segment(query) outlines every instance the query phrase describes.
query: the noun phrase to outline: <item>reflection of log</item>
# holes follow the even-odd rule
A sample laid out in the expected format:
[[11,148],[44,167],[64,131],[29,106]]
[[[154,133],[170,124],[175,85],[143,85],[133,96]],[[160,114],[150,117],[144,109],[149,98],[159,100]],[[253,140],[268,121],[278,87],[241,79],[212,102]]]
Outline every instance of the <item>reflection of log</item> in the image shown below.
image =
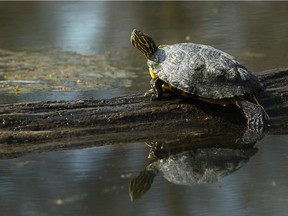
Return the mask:
[[[167,140],[199,136],[204,133],[213,136],[225,136],[236,128],[243,129],[245,121],[240,111],[232,106],[209,105],[205,102],[172,96],[159,101],[149,101],[142,93],[104,100],[62,101],[50,102],[24,103],[0,106],[0,121],[1,125],[0,142],[0,157],[6,157],[28,152],[49,150],[63,148],[93,146],[107,144],[165,139]],[[271,118],[271,133],[287,133],[288,129],[287,107],[288,93],[286,83],[288,83],[288,68],[266,71],[259,73],[259,78],[266,87],[266,91],[261,93],[259,97]],[[221,134],[225,130],[225,135]]]

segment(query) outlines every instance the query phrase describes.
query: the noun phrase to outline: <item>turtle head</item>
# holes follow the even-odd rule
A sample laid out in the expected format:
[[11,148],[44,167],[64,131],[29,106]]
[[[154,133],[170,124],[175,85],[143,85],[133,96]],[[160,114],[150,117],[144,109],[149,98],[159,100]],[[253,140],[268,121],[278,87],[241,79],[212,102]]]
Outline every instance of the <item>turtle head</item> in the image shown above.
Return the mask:
[[131,34],[131,44],[139,50],[145,55],[145,57],[149,59],[150,56],[158,50],[158,48],[153,39],[148,35],[138,30],[136,30],[134,29]]

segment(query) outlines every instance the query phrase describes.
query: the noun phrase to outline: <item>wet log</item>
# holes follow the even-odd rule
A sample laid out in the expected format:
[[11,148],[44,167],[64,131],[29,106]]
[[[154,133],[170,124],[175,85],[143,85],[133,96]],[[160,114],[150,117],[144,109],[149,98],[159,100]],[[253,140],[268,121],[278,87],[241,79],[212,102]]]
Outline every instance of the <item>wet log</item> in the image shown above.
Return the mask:
[[[105,100],[47,101],[43,102],[21,103],[0,106],[0,158],[13,157],[29,152],[34,152],[68,148],[78,148],[111,144],[134,142],[149,142],[160,140],[166,141],[204,137],[212,139],[216,137],[226,137],[236,131],[242,131],[246,129],[245,120],[239,110],[232,105],[224,106],[209,104],[202,101],[167,95],[162,100],[151,101],[143,96],[143,92]],[[266,89],[257,96],[271,117],[269,132],[275,134],[284,134],[288,132],[288,90],[287,86],[288,80],[288,68],[282,68],[258,72],[258,76]]]

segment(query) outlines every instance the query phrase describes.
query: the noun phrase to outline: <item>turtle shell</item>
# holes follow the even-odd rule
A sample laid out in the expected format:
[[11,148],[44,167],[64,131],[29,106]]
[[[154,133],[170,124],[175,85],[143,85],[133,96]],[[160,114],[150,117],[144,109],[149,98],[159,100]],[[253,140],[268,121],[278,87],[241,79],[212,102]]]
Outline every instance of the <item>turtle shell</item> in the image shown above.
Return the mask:
[[182,152],[154,162],[149,165],[151,170],[151,168],[161,172],[164,177],[170,182],[180,185],[189,185],[211,183],[218,181],[225,176],[229,175],[242,167],[257,152],[257,148],[241,149],[228,149],[208,148],[206,149],[200,149]]
[[262,89],[262,87],[256,76],[251,73],[232,56],[222,51],[206,45],[190,43],[180,43],[172,45],[159,46],[158,50],[150,57],[147,63],[149,68],[163,81],[186,93],[199,96],[205,98],[217,99],[226,98],[231,98],[237,96],[248,94],[253,94]]

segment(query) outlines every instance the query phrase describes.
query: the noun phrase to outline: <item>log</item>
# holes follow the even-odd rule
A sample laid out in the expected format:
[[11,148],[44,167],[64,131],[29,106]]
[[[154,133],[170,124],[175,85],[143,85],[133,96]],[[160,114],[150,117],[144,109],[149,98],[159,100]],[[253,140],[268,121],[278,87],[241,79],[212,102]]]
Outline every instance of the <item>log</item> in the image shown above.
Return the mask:
[[[134,142],[180,142],[192,139],[196,142],[203,139],[211,141],[218,140],[229,137],[234,137],[238,134],[242,134],[246,129],[246,124],[241,112],[233,105],[224,106],[216,105],[189,98],[185,98],[173,95],[166,95],[162,100],[151,101],[140,93],[135,94],[104,100],[45,101],[39,102],[20,103],[0,106],[0,158],[14,157],[31,152],[38,152],[71,148],[80,148],[110,144]],[[256,73],[265,87],[264,91],[257,96],[270,116],[271,117],[269,133],[274,134],[286,134],[288,130],[288,90],[287,86],[288,80],[288,68],[280,68]]]

